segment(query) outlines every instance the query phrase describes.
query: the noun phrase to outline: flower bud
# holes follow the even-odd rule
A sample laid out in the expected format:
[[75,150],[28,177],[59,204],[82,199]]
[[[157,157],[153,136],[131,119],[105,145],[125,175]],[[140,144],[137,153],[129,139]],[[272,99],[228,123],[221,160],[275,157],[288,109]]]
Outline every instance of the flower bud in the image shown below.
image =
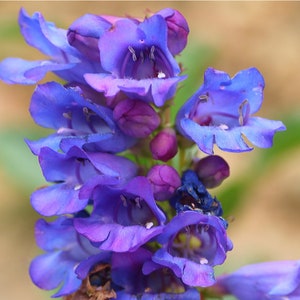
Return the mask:
[[176,134],[174,130],[170,128],[166,128],[161,131],[151,140],[150,145],[150,149],[152,153],[152,157],[155,159],[160,160],[165,162],[172,158],[176,155],[178,148],[176,136]]
[[167,200],[172,196],[175,191],[181,184],[181,180],[179,175],[176,170],[172,167],[167,165],[154,165],[149,171],[147,177],[151,184],[153,189],[154,196],[156,200],[161,201]]
[[228,177],[230,172],[229,167],[229,166],[225,160],[221,157],[216,155],[211,155],[201,159],[197,162],[195,166],[195,170],[198,176],[201,181],[206,187],[207,188],[213,188],[219,186],[222,182],[222,181]]
[[160,118],[152,107],[148,104],[139,100],[125,99],[118,103],[114,109],[113,113],[113,117],[122,131],[126,134],[130,136],[140,138],[144,138],[148,136],[151,132],[157,128],[160,122]]

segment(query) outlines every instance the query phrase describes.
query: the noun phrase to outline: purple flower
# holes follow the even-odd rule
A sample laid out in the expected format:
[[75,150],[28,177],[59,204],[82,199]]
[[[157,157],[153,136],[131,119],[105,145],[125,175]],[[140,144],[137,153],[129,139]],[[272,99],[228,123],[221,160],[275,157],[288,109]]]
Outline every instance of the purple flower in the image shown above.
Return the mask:
[[166,162],[167,161],[174,157],[177,153],[178,149],[177,140],[175,131],[171,128],[163,128],[165,129],[161,130],[158,134],[154,136],[150,143],[150,148],[152,155],[153,158],[159,160]]
[[239,72],[231,79],[229,75],[224,72],[216,70],[212,68],[208,68],[205,73],[204,78],[204,83],[194,95],[185,103],[178,113],[176,122],[178,129],[185,137],[194,141],[202,151],[209,154],[213,154],[213,145],[216,144],[221,150],[236,152],[247,151],[252,149],[245,141],[243,136],[251,143],[256,146],[264,148],[273,146],[272,145],[275,132],[285,130],[285,126],[279,121],[269,120],[253,116],[252,115],[258,111],[262,103],[263,97],[264,79],[257,69],[253,68],[247,69]]
[[[191,286],[205,287],[213,285],[215,283],[213,267],[223,263],[226,258],[226,252],[232,250],[232,244],[227,235],[223,222],[217,216],[210,216],[194,211],[185,211],[176,216],[166,225],[162,234],[156,239],[164,246],[155,252],[152,258],[153,262],[166,267],[172,270],[176,276],[182,280],[184,284]],[[145,274],[151,273],[151,264],[144,269]]]
[[46,253],[38,256],[31,262],[30,269],[30,275],[33,282],[39,287],[46,290],[51,290],[59,287],[59,289],[52,297],[59,297],[70,294],[77,290],[81,284],[81,279],[78,278],[74,271],[75,267],[83,260],[92,255],[97,255],[97,261],[105,262],[109,259],[110,255],[109,253],[101,252],[96,248],[92,246],[88,240],[77,233],[72,224],[72,219],[61,217],[51,223],[49,223],[42,219],[36,222],[35,233],[37,243]]
[[[17,84],[35,84],[45,76],[47,72],[52,71],[65,80],[72,82],[86,83],[82,74],[94,72],[96,73],[103,72],[100,63],[96,64],[92,57],[85,56],[79,51],[68,43],[67,36],[67,30],[56,28],[53,23],[45,21],[41,13],[37,12],[31,17],[27,14],[25,10],[21,8],[19,16],[19,23],[22,35],[28,44],[36,48],[51,58],[37,61],[28,61],[18,58],[7,58],[0,63],[0,79],[8,83]],[[100,32],[109,28],[107,24],[102,22],[103,28]],[[98,25],[95,29],[100,30]]]
[[126,134],[133,137],[140,138],[144,138],[151,134],[158,126],[160,122],[160,118],[153,108],[148,104],[144,102],[137,100],[130,99],[126,99],[119,102],[115,107],[113,111],[113,117],[116,122],[121,130]]
[[225,179],[229,176],[229,166],[225,160],[221,157],[217,155],[209,155],[199,160],[195,165],[195,171],[200,181],[204,184],[206,188],[213,188],[219,186],[223,181]]
[[[86,89],[82,90],[79,86],[71,87],[65,87],[54,81],[38,86],[32,96],[30,107],[30,112],[36,123],[44,127],[56,129],[56,133],[38,141],[29,143],[33,152],[37,154],[42,147],[46,146],[56,150],[68,151],[73,146],[82,147],[87,150],[96,151],[120,152],[135,144],[135,139],[124,134],[118,127],[113,118],[113,114],[112,110],[96,103],[93,99],[85,98]],[[86,96],[95,96],[90,93]]]
[[217,278],[217,282],[215,288],[220,294],[231,294],[242,300],[263,299],[270,299],[274,300],[287,299],[299,299],[300,295],[300,261],[275,261],[273,262],[267,262],[244,266],[238,270],[230,274],[221,276]]
[[134,19],[121,19],[115,22],[112,30],[105,32],[99,40],[100,59],[102,66],[107,73],[93,74],[86,74],[85,78],[88,84],[98,91],[102,92],[108,97],[114,97],[121,92],[125,93],[129,97],[143,100],[147,102],[152,102],[157,106],[161,106],[174,95],[177,84],[185,77],[178,77],[180,70],[179,66],[168,48],[168,28],[166,20],[160,15],[156,14],[139,23]]
[[117,252],[121,252],[134,251],[147,242],[162,232],[164,223],[166,218],[155,202],[151,186],[147,178],[139,176],[134,178],[124,185],[119,187],[109,187],[104,184],[99,186],[95,189],[91,198],[94,203],[94,209],[90,218],[84,218],[75,220],[74,224],[77,231],[94,243],[98,243],[100,249]]
[[37,190],[31,196],[31,203],[35,210],[45,216],[51,216],[77,212],[85,208],[88,203],[93,190],[97,184],[118,185],[123,184],[134,176],[137,171],[137,167],[130,161],[123,157],[116,156],[112,154],[99,152],[95,153],[91,153],[85,152],[78,148],[73,147],[65,154],[56,152],[48,148],[42,148],[39,154],[39,160],[44,176],[48,182],[54,182],[54,184]]
[[160,201],[168,200],[172,196],[176,190],[181,184],[180,176],[176,170],[172,167],[168,165],[155,165],[148,171],[147,177],[150,182],[152,187],[155,200]]

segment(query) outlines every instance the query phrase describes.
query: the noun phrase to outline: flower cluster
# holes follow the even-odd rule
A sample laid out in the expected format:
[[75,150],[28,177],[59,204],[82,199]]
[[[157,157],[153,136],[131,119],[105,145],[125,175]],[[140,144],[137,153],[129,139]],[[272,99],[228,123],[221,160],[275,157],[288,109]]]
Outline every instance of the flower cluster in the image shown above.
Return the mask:
[[[53,296],[68,299],[199,299],[202,289],[214,286],[216,292],[238,294],[236,287],[242,282],[244,293],[251,285],[251,276],[244,279],[247,270],[219,279],[214,277],[214,267],[224,263],[227,254],[233,247],[226,230],[228,226],[220,201],[206,190],[216,187],[229,175],[229,166],[223,158],[213,154],[214,145],[225,151],[238,152],[252,150],[251,144],[260,147],[271,147],[274,134],[285,129],[281,121],[273,121],[254,116],[262,104],[264,84],[263,76],[254,67],[241,71],[232,78],[224,72],[210,68],[205,71],[203,84],[179,110],[173,124],[170,119],[170,108],[179,83],[185,79],[175,58],[186,47],[189,30],[186,20],[178,11],[168,8],[149,15],[144,19],[87,14],[78,19],[65,31],[46,21],[39,12],[29,16],[23,8],[20,12],[19,21],[21,31],[27,43],[44,53],[49,59],[30,62],[19,58],[7,58],[0,63],[0,80],[15,84],[37,84],[31,100],[30,113],[35,122],[41,126],[53,129],[53,134],[36,141],[27,140],[27,144],[38,159],[43,174],[49,185],[36,190],[31,197],[32,207],[43,216],[52,217],[52,221],[40,220],[36,223],[35,232],[37,244],[45,253],[35,257],[30,266],[30,277],[38,287],[48,290],[56,289]],[[200,155],[188,161],[180,158],[185,156],[187,149],[182,142],[183,138],[198,146]],[[59,82],[38,83],[49,71],[60,77]]]

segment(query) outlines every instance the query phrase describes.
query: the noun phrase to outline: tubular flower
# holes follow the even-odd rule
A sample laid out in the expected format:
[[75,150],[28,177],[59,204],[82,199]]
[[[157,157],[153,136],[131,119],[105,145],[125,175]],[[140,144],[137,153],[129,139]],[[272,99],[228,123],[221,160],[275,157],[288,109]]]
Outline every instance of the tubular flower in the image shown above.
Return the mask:
[[100,185],[94,191],[92,197],[94,204],[94,209],[90,218],[77,219],[74,224],[77,231],[86,237],[94,243],[98,243],[100,249],[121,252],[134,251],[148,241],[162,232],[164,223],[166,219],[164,214],[155,203],[151,186],[147,178],[140,176],[134,178],[121,187],[114,187],[110,188],[106,185]]
[[300,295],[300,261],[275,261],[273,262],[267,262],[244,266],[238,270],[230,274],[221,276],[217,278],[217,282],[215,287],[216,291],[222,294],[232,294],[241,300],[264,299],[280,300],[281,299],[299,299]]
[[204,83],[194,95],[184,104],[178,113],[177,118],[177,125],[178,129],[185,137],[194,141],[202,151],[209,154],[213,154],[213,145],[216,144],[221,150],[236,152],[248,151],[252,149],[244,140],[243,136],[249,140],[249,142],[258,147],[266,148],[272,146],[272,142],[275,132],[285,130],[285,126],[279,121],[269,120],[253,116],[252,115],[258,111],[262,103],[263,98],[264,80],[262,76],[257,69],[252,68],[241,71],[232,78],[224,72],[216,70],[212,68],[208,68],[205,73],[204,78]]
[[[210,216],[194,211],[184,211],[176,216],[166,225],[162,234],[156,239],[164,246],[156,251],[152,257],[153,262],[166,267],[172,270],[176,276],[180,278],[187,285],[205,287],[213,285],[215,283],[213,267],[224,262],[226,258],[226,252],[231,250],[233,246],[227,235],[223,222],[217,216]],[[151,268],[146,269],[150,272]]]
[[54,184],[37,190],[32,194],[31,199],[32,206],[41,214],[45,216],[51,216],[77,212],[85,208],[88,203],[94,187],[96,184],[119,185],[134,177],[137,170],[136,166],[130,161],[125,158],[106,153],[91,153],[85,152],[78,148],[74,147],[65,154],[56,152],[49,148],[42,148],[39,155],[39,160],[43,174],[47,181],[54,182]]
[[105,32],[99,41],[100,57],[102,65],[106,72],[101,74],[86,74],[85,77],[87,83],[97,90],[104,93],[106,97],[114,97],[120,92],[124,92],[127,96],[153,103],[157,106],[161,106],[169,99],[173,96],[177,85],[184,77],[178,77],[180,69],[177,63],[168,48],[168,28],[165,19],[160,15],[155,14],[139,23],[131,19],[122,19],[115,22],[112,30]]
[[[26,42],[51,58],[37,61],[28,61],[18,58],[8,58],[0,63],[0,79],[8,83],[29,84],[35,84],[45,76],[47,72],[52,71],[65,80],[71,82],[85,83],[83,74],[93,72],[104,72],[100,64],[95,64],[93,57],[85,56],[79,51],[68,43],[67,34],[67,30],[57,28],[52,22],[47,22],[39,12],[35,13],[31,17],[21,8],[19,16],[19,26]],[[101,30],[98,25],[98,34],[109,28],[107,23],[103,22]]]
[[[64,217],[60,217],[53,222],[49,223],[42,219],[36,222],[35,232],[37,243],[46,253],[38,256],[31,262],[30,269],[30,275],[34,283],[41,288],[48,290],[51,290],[60,287],[60,288],[52,297],[60,297],[74,292],[80,287],[81,281],[74,272],[75,267],[83,260],[87,259],[90,255],[97,255],[97,261],[107,262],[111,254],[103,252],[101,254],[98,249],[92,246],[88,240],[77,233],[72,224],[74,220]],[[57,268],[53,266],[60,266]]]
[[48,146],[55,150],[62,150],[66,152],[73,146],[79,146],[86,150],[97,151],[119,152],[124,150],[131,146],[135,143],[135,139],[124,134],[115,123],[112,110],[104,106],[100,105],[85,97],[84,91],[79,86],[73,87],[65,87],[54,81],[38,86],[32,96],[30,107],[30,112],[35,122],[44,127],[55,129],[56,133],[38,141],[33,142],[29,142],[32,151],[37,155],[41,147]]

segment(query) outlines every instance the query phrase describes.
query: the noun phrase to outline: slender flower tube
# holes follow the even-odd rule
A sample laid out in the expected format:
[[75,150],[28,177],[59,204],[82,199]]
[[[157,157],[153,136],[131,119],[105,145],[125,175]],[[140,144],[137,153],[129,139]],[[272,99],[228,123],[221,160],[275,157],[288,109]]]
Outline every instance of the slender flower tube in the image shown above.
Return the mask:
[[232,294],[241,300],[264,299],[280,300],[281,299],[299,299],[300,295],[300,261],[275,261],[273,262],[267,262],[249,265],[245,266],[230,274],[221,276],[217,278],[217,282],[214,287],[216,291],[222,294]]
[[178,130],[187,138],[193,140],[204,153],[212,154],[214,144],[224,151],[238,152],[247,151],[253,149],[244,141],[243,136],[251,143],[258,147],[267,148],[272,146],[274,134],[278,131],[285,130],[285,126],[279,121],[275,121],[261,118],[252,115],[258,111],[262,103],[263,98],[264,80],[262,76],[257,69],[251,68],[241,71],[232,78],[224,72],[216,70],[212,68],[208,68],[205,73],[204,78],[204,83],[194,95],[183,105],[178,113],[176,121]]

